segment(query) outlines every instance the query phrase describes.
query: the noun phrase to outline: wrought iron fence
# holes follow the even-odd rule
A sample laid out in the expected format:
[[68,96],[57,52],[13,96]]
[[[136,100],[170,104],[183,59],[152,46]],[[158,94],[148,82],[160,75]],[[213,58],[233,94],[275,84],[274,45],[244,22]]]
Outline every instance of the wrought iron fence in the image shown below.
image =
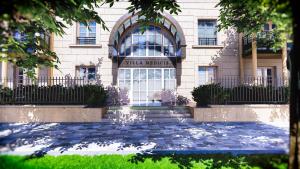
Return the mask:
[[96,37],[77,37],[77,44],[96,44]]
[[[33,80],[27,78],[21,79],[0,79],[0,104],[49,104],[47,105],[56,104],[86,104],[89,97],[93,91],[89,90],[90,84],[97,88],[101,86],[100,82],[88,80],[83,78],[59,77],[44,77]],[[288,85],[288,81],[284,79],[268,77],[264,78],[260,77],[255,78],[249,77],[242,79],[238,77],[223,77],[221,78],[211,79],[207,84],[199,86],[200,100],[206,99],[211,104],[281,104],[288,103],[289,94]]]
[[198,38],[198,44],[201,45],[217,45],[217,38]]
[[192,92],[196,93],[194,97],[198,97],[199,102],[203,101],[209,104],[270,104],[283,104],[288,103],[289,98],[289,94],[288,81],[284,79],[268,77],[259,77],[255,78],[251,77],[244,78],[243,80],[238,77],[221,77],[223,78],[212,79],[205,85],[201,85]]
[[41,77],[34,80],[28,78],[16,79],[1,79],[0,88],[0,104],[86,104],[86,86],[91,84],[98,85],[98,83],[94,81],[90,81],[86,79],[82,78],[60,77]]

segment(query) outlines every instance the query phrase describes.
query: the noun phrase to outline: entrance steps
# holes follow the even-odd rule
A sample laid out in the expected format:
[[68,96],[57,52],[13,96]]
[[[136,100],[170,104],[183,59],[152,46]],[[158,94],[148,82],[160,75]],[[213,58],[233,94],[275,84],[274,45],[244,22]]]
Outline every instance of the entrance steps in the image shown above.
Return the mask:
[[180,122],[189,121],[193,120],[192,116],[188,107],[129,107],[125,106],[123,107],[109,107],[108,111],[107,112],[104,116],[102,120],[104,122],[124,123],[141,122],[176,122],[176,121]]

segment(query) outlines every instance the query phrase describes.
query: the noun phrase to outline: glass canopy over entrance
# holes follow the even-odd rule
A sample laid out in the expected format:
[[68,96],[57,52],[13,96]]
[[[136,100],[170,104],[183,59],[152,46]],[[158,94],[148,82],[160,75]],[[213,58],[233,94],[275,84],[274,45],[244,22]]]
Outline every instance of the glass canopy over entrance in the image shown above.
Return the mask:
[[[111,33],[108,46],[109,46],[109,56],[110,58],[119,57],[121,53],[120,52],[119,50],[118,50],[124,34],[127,34],[127,31],[139,24],[137,20],[143,20],[144,18],[143,16],[139,16],[138,14],[133,15],[131,14],[126,14],[118,20],[116,24],[112,30]],[[184,58],[185,56],[185,49],[186,45],[185,38],[183,32],[181,28],[177,22],[172,16],[168,14],[164,14],[163,18],[158,22],[160,23],[155,23],[156,26],[159,25],[159,27],[166,31],[171,36],[173,41],[174,41],[174,49],[176,49],[173,54],[177,57]]]
[[172,37],[159,27],[151,25],[146,28],[139,27],[139,26],[135,27],[131,33],[129,33],[121,39],[121,44],[119,48],[119,57],[175,57],[175,43],[172,39]]

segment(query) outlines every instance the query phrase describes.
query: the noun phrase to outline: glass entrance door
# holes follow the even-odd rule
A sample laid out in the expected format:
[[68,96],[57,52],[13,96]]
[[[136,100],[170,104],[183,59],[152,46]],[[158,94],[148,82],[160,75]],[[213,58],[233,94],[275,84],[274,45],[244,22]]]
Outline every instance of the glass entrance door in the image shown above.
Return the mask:
[[161,90],[162,92],[162,69],[148,69],[148,104],[152,106],[158,106],[160,105],[160,101],[158,100],[161,100],[160,95]]
[[129,98],[132,105],[145,106],[161,106],[160,99],[161,101],[160,95],[161,91],[166,90],[176,90],[176,83],[175,68],[120,68],[118,74],[118,84],[120,88],[126,88],[129,92]]
[[133,78],[132,99],[132,104],[137,105],[147,105],[147,70],[145,69],[133,69]]

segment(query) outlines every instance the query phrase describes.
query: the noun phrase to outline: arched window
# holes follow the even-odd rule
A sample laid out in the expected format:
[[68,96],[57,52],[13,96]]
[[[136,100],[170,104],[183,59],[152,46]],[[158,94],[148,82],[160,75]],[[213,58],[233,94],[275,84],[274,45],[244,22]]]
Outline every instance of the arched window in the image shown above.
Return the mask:
[[143,28],[139,26],[136,27],[130,31],[121,39],[121,43],[119,47],[119,56],[122,57],[175,57],[175,44],[174,40],[171,36],[167,31],[162,29],[157,26],[151,25],[146,28]]

